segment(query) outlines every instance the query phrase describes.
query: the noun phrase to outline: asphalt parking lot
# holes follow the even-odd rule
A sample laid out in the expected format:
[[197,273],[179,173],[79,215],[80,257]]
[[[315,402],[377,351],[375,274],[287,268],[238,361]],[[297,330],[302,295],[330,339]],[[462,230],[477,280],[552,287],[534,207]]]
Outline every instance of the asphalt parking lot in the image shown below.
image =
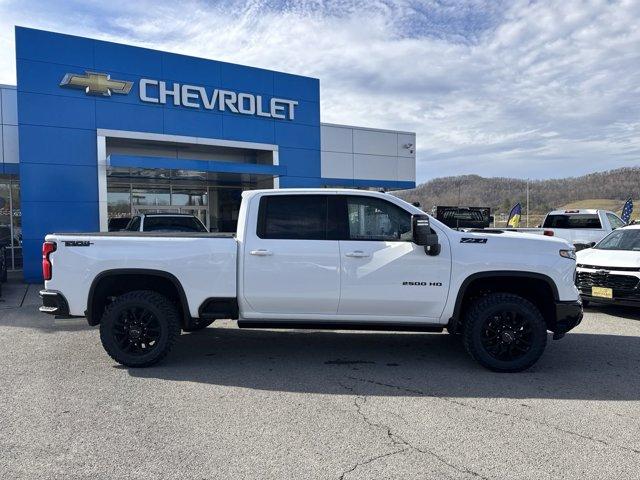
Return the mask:
[[103,352],[96,327],[88,327],[83,319],[59,320],[37,313],[37,287],[12,286],[8,301],[0,305],[0,478],[88,478],[279,479],[432,478],[436,479],[519,478],[637,478],[640,459],[640,313],[630,309],[603,307],[589,309],[581,326],[560,341],[550,341],[543,359],[526,373],[497,375],[474,364],[456,340],[445,334],[323,332],[238,330],[232,322],[220,322],[201,332],[183,335],[168,359],[158,367],[136,370],[119,367]]

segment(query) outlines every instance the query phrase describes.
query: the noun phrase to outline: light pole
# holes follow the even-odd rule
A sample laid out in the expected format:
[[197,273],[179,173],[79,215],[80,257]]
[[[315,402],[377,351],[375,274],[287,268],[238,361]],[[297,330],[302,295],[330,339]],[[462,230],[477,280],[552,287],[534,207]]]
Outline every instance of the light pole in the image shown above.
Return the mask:
[[526,188],[526,208],[527,212],[526,219],[526,226],[528,229],[529,225],[529,179],[527,179]]

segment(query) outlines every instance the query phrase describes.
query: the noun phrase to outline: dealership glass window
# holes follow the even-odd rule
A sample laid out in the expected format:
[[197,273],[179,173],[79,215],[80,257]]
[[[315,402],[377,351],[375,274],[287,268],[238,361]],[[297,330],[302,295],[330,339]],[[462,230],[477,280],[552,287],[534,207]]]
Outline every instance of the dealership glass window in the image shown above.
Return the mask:
[[172,189],[171,196],[171,205],[186,206],[204,206],[208,205],[208,196],[206,188],[207,187],[199,189]]
[[[143,211],[148,213],[161,212],[186,213],[194,215],[213,232],[236,232],[242,191],[257,188],[273,188],[273,177],[258,178],[245,175],[185,170],[155,170],[131,168],[110,167],[108,171],[107,188],[108,220],[114,224],[121,219]],[[153,176],[155,171],[159,176]]]
[[348,197],[347,202],[349,233],[349,238],[353,240],[363,240],[386,241],[409,240],[411,236],[411,215],[407,212],[389,202],[377,198],[357,197]]
[[212,188],[211,191],[215,192],[215,200],[210,209],[210,227],[211,231],[224,232],[236,232],[243,188]]
[[22,249],[21,245],[22,241],[21,222],[20,195],[20,191],[18,179],[13,176],[4,176],[0,175],[0,245],[5,245],[5,258],[8,269],[14,270],[22,268]]
[[167,206],[171,204],[170,188],[156,188],[150,187],[148,188],[132,188],[131,194],[132,204],[134,206]]
[[118,218],[130,216],[131,210],[131,196],[129,187],[117,187],[109,187],[107,193],[108,215],[109,218]]

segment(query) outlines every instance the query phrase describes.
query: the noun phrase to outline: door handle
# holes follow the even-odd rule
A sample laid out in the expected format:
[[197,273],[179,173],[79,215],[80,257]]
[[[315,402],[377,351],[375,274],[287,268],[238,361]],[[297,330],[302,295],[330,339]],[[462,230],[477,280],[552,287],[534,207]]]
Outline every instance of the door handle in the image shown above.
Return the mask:
[[345,256],[355,258],[365,258],[370,256],[370,255],[360,250],[355,250],[357,251],[350,252],[345,254]]
[[271,251],[263,249],[256,249],[258,250],[254,250],[250,251],[250,254],[256,256],[269,256],[273,254]]

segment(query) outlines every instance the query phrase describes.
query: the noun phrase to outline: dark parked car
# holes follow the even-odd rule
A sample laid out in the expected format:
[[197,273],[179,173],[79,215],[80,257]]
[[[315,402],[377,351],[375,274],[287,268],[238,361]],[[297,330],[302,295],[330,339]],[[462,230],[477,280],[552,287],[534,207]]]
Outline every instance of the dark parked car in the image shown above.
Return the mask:
[[129,223],[132,217],[121,217],[119,218],[113,218],[109,219],[108,226],[108,231],[112,232],[113,231],[120,231],[125,229]]
[[130,221],[125,229],[126,231],[159,232],[209,232],[199,219],[192,215],[188,214],[168,214],[158,213],[156,214],[142,214],[134,216]]

